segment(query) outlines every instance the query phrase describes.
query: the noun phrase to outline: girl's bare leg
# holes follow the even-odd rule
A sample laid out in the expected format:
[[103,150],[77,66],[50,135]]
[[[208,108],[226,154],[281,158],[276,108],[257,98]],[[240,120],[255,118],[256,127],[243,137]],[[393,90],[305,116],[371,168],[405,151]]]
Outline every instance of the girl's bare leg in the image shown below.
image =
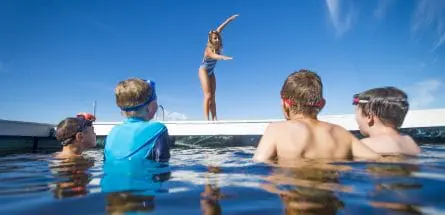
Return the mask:
[[211,98],[212,100],[210,102],[210,113],[211,111],[212,119],[213,121],[217,120],[216,103],[216,78],[214,73],[209,77],[210,81],[211,95],[212,95]]
[[207,73],[207,70],[203,68],[200,68],[198,73],[202,88],[204,97],[203,104],[204,118],[207,120],[209,120],[209,110],[212,98],[212,89],[210,85],[210,78]]

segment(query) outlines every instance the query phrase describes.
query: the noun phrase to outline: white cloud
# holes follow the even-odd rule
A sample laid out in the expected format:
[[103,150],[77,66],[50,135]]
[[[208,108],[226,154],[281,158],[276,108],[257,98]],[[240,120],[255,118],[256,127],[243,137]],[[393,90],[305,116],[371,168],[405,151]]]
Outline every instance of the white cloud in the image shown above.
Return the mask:
[[415,108],[419,108],[426,107],[435,101],[440,87],[441,87],[443,83],[441,81],[433,79],[429,79],[431,80],[426,80],[416,83],[415,84],[412,88],[411,92],[412,96],[410,96],[411,98],[411,107]]
[[346,0],[341,1],[339,0],[325,0],[329,13],[330,19],[336,31],[338,36],[342,35],[346,32],[352,27],[356,13],[352,4],[352,1]]
[[436,34],[434,38],[435,38],[433,49],[434,50],[445,44],[445,1],[441,0],[418,0],[413,15],[412,25],[411,27],[413,32],[419,33],[423,32],[426,28],[431,27],[434,29]]
[[389,8],[393,2],[393,0],[379,0],[378,3],[377,7],[374,11],[374,16],[375,18],[380,20],[384,18],[387,13],[387,12]]
[[187,120],[188,118],[185,114],[177,112],[167,112],[166,117],[167,120]]
[[[188,118],[186,114],[173,111],[165,110],[164,111],[164,121],[180,121],[187,120]],[[161,120],[162,120],[162,110],[163,109],[159,108],[157,113],[156,114],[156,119]]]
[[438,48],[445,43],[445,32],[442,32],[442,34],[436,43],[436,44],[433,49],[434,50]]

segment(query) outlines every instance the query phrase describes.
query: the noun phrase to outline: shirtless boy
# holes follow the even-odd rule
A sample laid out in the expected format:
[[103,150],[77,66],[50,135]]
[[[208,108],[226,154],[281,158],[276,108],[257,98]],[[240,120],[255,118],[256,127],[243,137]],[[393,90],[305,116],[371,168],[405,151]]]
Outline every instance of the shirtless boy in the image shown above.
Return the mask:
[[301,158],[316,159],[349,159],[353,157],[358,157],[372,159],[379,158],[379,155],[374,152],[361,142],[348,131],[340,126],[318,120],[317,116],[326,103],[322,93],[323,87],[320,77],[314,72],[307,70],[300,70],[289,75],[282,86],[281,95],[281,105],[286,121],[280,122],[270,123],[261,139],[254,156],[254,160],[264,162],[272,159],[276,159],[280,162],[297,160]]

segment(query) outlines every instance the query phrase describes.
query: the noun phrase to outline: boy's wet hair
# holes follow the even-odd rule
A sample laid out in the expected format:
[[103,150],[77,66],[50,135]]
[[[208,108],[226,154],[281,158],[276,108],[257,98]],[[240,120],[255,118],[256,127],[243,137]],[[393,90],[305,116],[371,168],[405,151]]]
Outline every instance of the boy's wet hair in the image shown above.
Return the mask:
[[402,125],[409,108],[408,96],[405,92],[395,87],[383,87],[379,88],[374,88],[354,95],[354,104],[358,105],[362,112],[363,116],[368,116],[372,115],[377,117],[381,120],[384,125],[389,126],[396,128],[400,128]]
[[304,69],[292,73],[288,76],[283,85],[281,91],[281,96],[284,101],[290,105],[291,111],[305,115],[312,116],[316,116],[320,112],[324,105],[323,92],[323,85],[320,77],[314,72]]
[[66,143],[62,145],[66,145],[73,140],[74,140],[73,136],[82,129],[81,121],[78,118],[74,117],[68,117],[61,121],[57,126],[56,133],[56,137],[57,141],[62,142],[66,142]]
[[144,80],[136,78],[132,78],[119,82],[115,89],[115,93],[116,103],[118,107],[122,109],[122,108],[135,106],[146,102],[153,92],[151,86]]

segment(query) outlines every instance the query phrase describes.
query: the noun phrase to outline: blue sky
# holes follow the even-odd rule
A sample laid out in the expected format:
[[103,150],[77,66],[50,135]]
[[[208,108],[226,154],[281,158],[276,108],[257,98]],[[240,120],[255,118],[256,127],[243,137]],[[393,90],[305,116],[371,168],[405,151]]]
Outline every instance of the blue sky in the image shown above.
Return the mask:
[[202,93],[197,73],[202,58],[208,31],[215,28],[228,17],[237,12],[240,16],[223,31],[224,53],[235,58],[230,61],[219,62],[216,68],[218,113],[220,120],[282,118],[279,102],[279,91],[285,78],[293,71],[302,68],[312,69],[322,77],[327,105],[322,114],[352,114],[351,95],[368,88],[391,85],[405,90],[409,93],[412,109],[445,108],[444,82],[445,78],[445,0],[387,0],[365,1],[307,0],[259,1],[255,0],[197,1],[118,1],[114,0],[92,1],[44,1],[17,1],[0,1],[0,118],[55,123],[80,111],[91,111],[94,99],[98,101],[97,114],[100,121],[121,121],[122,117],[114,102],[113,88],[121,80],[131,77],[154,79],[157,83],[159,103],[164,105],[172,118],[202,120]]

